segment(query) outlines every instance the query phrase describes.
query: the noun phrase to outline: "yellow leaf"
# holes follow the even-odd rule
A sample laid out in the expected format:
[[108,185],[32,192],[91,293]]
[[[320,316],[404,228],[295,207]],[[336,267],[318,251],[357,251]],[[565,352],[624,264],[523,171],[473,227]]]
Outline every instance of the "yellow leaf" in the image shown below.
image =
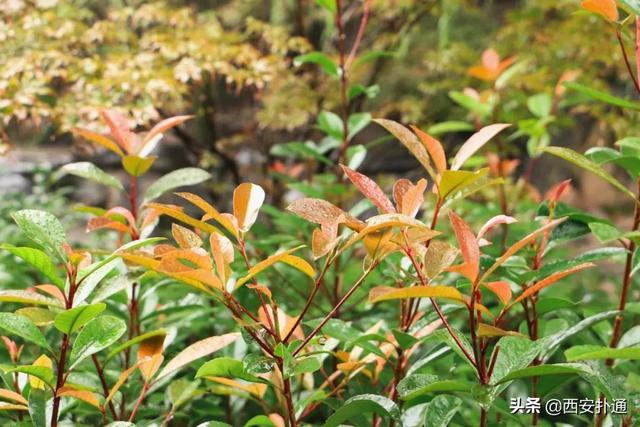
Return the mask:
[[0,404],[0,411],[7,410],[22,410],[27,411],[28,409],[28,407],[23,405],[11,404]]
[[414,286],[402,288],[396,288],[392,287],[380,286],[372,289],[369,294],[369,302],[374,303],[382,301],[391,300],[415,298],[444,298],[464,302],[464,297],[456,288],[448,286]]
[[248,231],[255,222],[259,211],[265,199],[265,191],[258,185],[250,183],[242,183],[234,190],[233,197],[233,213],[238,222],[239,229],[244,232]]
[[606,19],[612,21],[617,21],[619,17],[617,8],[615,0],[585,0],[581,3],[581,7],[587,10],[600,15]]
[[[276,263],[280,261],[285,262],[282,258],[287,258],[290,254],[299,249],[303,246],[299,246],[288,250],[281,253],[272,255],[257,264],[250,269],[247,275],[239,279],[236,283],[236,289],[246,283],[259,273]],[[293,266],[297,268],[294,264]]]
[[488,168],[484,168],[474,172],[466,171],[450,170],[444,171],[441,176],[438,185],[438,192],[441,198],[445,198],[450,195],[470,186],[488,173]]
[[154,162],[158,158],[154,156],[144,157],[140,157],[133,155],[126,155],[122,160],[122,164],[125,170],[132,176],[137,177],[145,174],[150,168]]
[[28,405],[28,401],[20,394],[11,390],[0,388],[0,398],[7,400],[9,400],[26,405]]
[[313,267],[305,260],[297,256],[293,255],[287,255],[280,260],[289,265],[302,272],[308,276],[314,278],[316,273]]
[[204,377],[208,380],[231,387],[233,389],[238,389],[244,391],[253,395],[261,399],[267,388],[267,384],[261,384],[257,383],[253,384],[246,384],[232,379],[221,377]]
[[194,194],[185,192],[174,193],[180,197],[188,201],[202,210],[206,214],[203,220],[214,219],[235,237],[239,236],[237,228],[233,223],[210,204],[200,197]]
[[[39,366],[43,367],[52,368],[53,364],[51,359],[45,355],[41,355],[33,362],[32,366]],[[32,388],[44,390],[46,384],[42,380],[34,376],[29,375],[29,382]]]
[[479,323],[477,333],[481,337],[485,337],[508,336],[515,336],[519,337],[528,338],[526,336],[517,332],[504,330],[485,323]]
[[155,203],[148,203],[147,206],[152,209],[156,210],[162,214],[169,216],[193,227],[205,232],[210,233],[216,233],[223,234],[220,230],[214,226],[210,224],[193,218],[186,214],[180,209],[171,206]]

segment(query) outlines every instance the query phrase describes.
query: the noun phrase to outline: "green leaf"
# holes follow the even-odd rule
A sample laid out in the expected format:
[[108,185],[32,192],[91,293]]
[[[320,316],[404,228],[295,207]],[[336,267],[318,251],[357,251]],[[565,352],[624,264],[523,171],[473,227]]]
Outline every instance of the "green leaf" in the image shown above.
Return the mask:
[[126,323],[122,320],[113,316],[104,315],[96,318],[87,323],[74,341],[72,350],[70,354],[70,369],[72,369],[80,363],[84,359],[108,347],[117,341],[125,332],[127,328]]
[[457,132],[470,132],[475,130],[474,126],[470,123],[462,121],[445,121],[431,126],[426,130],[429,135],[435,136],[448,133]]
[[407,350],[420,341],[412,335],[408,333],[402,331],[398,329],[393,329],[392,332],[398,344],[403,350]]
[[491,114],[491,106],[475,99],[461,92],[457,91],[449,91],[449,96],[452,100],[466,109],[474,113],[484,116]]
[[300,55],[294,58],[293,64],[296,68],[304,64],[310,63],[319,65],[323,70],[326,73],[331,76],[338,77],[340,72],[338,65],[325,54],[321,52],[311,52],[306,54]]
[[123,261],[119,258],[115,258],[96,269],[92,269],[93,265],[88,267],[92,272],[86,275],[83,269],[78,276],[81,280],[74,297],[74,305],[78,305],[85,301],[91,294],[97,286],[110,272],[119,267],[124,265]]
[[181,377],[180,379],[173,381],[167,388],[167,395],[172,406],[172,409],[177,409],[183,405],[191,399],[199,394],[197,389],[201,381],[190,381]]
[[160,237],[154,237],[152,238],[143,239],[132,241],[119,247],[116,251],[104,259],[89,266],[85,269],[81,270],[78,275],[78,280],[82,280],[83,278],[96,272],[104,266],[108,264],[118,257],[120,253],[157,243],[167,239]]
[[395,56],[394,52],[386,51],[377,50],[373,51],[369,51],[358,56],[354,63],[353,62],[354,67],[382,58],[391,58]]
[[12,313],[0,313],[0,328],[6,331],[10,335],[16,335],[45,349],[51,350],[44,336],[35,324],[29,318]]
[[624,236],[624,232],[620,231],[616,227],[606,223],[597,222],[593,222],[588,224],[589,227],[594,235],[601,243],[605,243],[619,239]]
[[96,304],[81,306],[69,309],[58,314],[54,321],[54,326],[62,332],[68,335],[78,330],[83,326],[105,310],[107,304],[101,303]]
[[[455,340],[451,336],[448,331],[444,330],[437,330],[428,336],[427,340],[435,339],[439,341],[444,343],[452,350],[463,360],[471,366],[473,366],[458,346]],[[454,331],[459,338],[466,352],[471,355],[474,353],[470,343],[464,335],[463,335],[457,330],[453,328]]]
[[619,140],[614,144],[620,148],[620,153],[624,156],[640,157],[640,137],[626,137]]
[[12,215],[13,219],[26,236],[52,254],[56,254],[61,261],[66,261],[66,256],[62,246],[66,241],[66,236],[63,227],[56,217],[47,212],[38,210],[21,210]]
[[374,413],[381,416],[390,418],[399,425],[402,424],[400,411],[397,405],[391,400],[382,396],[371,394],[361,394],[353,397],[349,399],[325,421],[324,427],[336,427],[367,413]]
[[265,415],[256,415],[250,419],[245,423],[243,427],[258,427],[256,426],[265,427],[275,427],[275,424]]
[[621,156],[620,152],[608,147],[592,147],[585,152],[585,156],[591,160],[599,165],[605,163],[615,160]]
[[312,356],[307,357],[302,357],[295,360],[293,370],[294,375],[299,375],[307,373],[312,373],[318,371],[322,366],[320,358]]
[[55,379],[53,371],[50,367],[29,365],[21,365],[8,370],[5,372],[18,372],[27,374],[35,377],[42,380],[45,383],[52,389],[54,384]]
[[53,323],[56,315],[55,313],[47,309],[39,307],[27,307],[16,310],[14,313],[25,317],[32,321],[36,326],[45,326]]
[[534,377],[553,375],[564,375],[579,374],[584,372],[580,364],[566,364],[560,364],[542,365],[532,366],[517,370],[514,371],[500,380],[499,383],[509,382],[516,379]]
[[37,269],[49,279],[54,284],[60,288],[64,288],[64,281],[58,276],[56,267],[47,254],[37,249],[28,247],[17,247],[7,244],[2,244],[0,248],[5,250],[20,258]]
[[605,92],[593,89],[575,82],[565,82],[564,85],[567,89],[578,92],[593,100],[600,101],[623,108],[626,108],[638,110],[640,109],[640,103],[617,97]]
[[357,84],[350,87],[348,91],[348,98],[350,101],[357,97],[364,94],[367,98],[372,99],[376,97],[380,92],[380,88],[377,84],[366,87],[360,84]]
[[350,140],[371,123],[372,117],[370,113],[354,113],[349,116],[348,121],[348,140]]
[[[541,351],[541,344],[537,341],[532,341],[522,338],[508,336],[498,340],[499,350],[498,355],[496,360],[491,378],[491,384],[495,384],[500,383],[502,379],[512,372],[528,366]],[[503,389],[499,386],[495,392],[496,395]]]
[[35,389],[30,389],[28,400],[29,402],[29,412],[32,423],[34,427],[49,427],[50,423],[53,403],[53,400],[45,390]]
[[64,166],[59,170],[58,177],[69,174],[97,182],[97,183],[115,188],[121,191],[125,191],[121,182],[113,176],[110,175],[92,163],[88,162],[78,162],[76,163],[71,163]]
[[640,0],[619,0],[623,7],[637,16],[640,16]]
[[323,155],[315,144],[311,141],[302,142],[301,140],[287,143],[274,145],[270,150],[271,155],[285,157],[292,157],[298,159],[314,159],[332,167],[334,163],[330,159]]
[[236,378],[251,382],[262,382],[263,380],[247,372],[242,361],[226,357],[219,357],[221,358],[216,358],[207,362],[199,368],[196,374],[196,378],[199,378],[212,376],[232,378]]
[[435,397],[427,406],[424,425],[431,427],[444,427],[448,426],[451,420],[459,409],[462,403],[461,399],[454,396],[441,395]]
[[550,95],[546,93],[541,93],[532,96],[528,98],[527,102],[527,106],[530,111],[534,115],[539,118],[543,118],[549,116],[551,112],[552,106],[552,99]]
[[635,195],[611,175],[598,165],[582,155],[570,149],[563,147],[557,147],[553,146],[551,147],[547,147],[542,150],[543,151],[564,159],[572,163],[581,168],[593,173],[603,179],[622,192],[630,197],[635,201]]
[[336,0],[316,0],[316,3],[327,10],[332,13],[334,13],[337,11]]
[[600,322],[616,316],[622,312],[615,310],[596,314],[584,319],[575,325],[563,331],[544,338],[545,345],[541,354],[543,360],[547,360],[555,351],[562,342],[571,337],[583,331]]
[[591,345],[578,345],[570,348],[564,352],[566,359],[570,362],[580,360],[592,360],[615,359],[621,359],[640,360],[640,347],[613,348]]
[[346,151],[347,165],[350,169],[357,170],[364,160],[367,154],[367,150],[365,146],[360,144],[358,145],[353,145],[348,147]]
[[140,335],[129,340],[118,346],[111,351],[106,357],[105,364],[114,357],[121,352],[130,347],[148,339],[152,337],[164,335],[165,336],[167,335],[167,331],[164,329],[160,329],[152,331]]
[[326,134],[338,140],[342,140],[343,136],[343,122],[340,116],[330,111],[322,110],[318,116],[317,121],[317,127],[321,130]]
[[472,383],[456,380],[441,380],[436,375],[426,374],[414,374],[406,377],[399,382],[397,387],[398,393],[400,398],[405,401],[417,398],[435,392],[468,392],[473,387]]
[[8,290],[4,291],[0,291],[0,302],[14,302],[35,305],[41,305],[58,307],[62,307],[62,302],[57,299],[47,297],[34,292],[19,290]]
[[186,168],[178,169],[163,176],[149,186],[144,195],[144,204],[159,197],[168,191],[180,187],[185,186],[196,185],[205,181],[211,178],[211,175],[206,171],[202,169],[193,167],[188,167]]

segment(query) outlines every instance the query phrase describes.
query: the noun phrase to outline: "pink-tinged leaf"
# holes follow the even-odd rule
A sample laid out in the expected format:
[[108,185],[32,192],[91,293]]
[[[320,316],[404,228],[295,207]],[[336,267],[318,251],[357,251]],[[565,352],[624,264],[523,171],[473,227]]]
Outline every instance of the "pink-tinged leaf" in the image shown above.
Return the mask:
[[321,199],[307,198],[302,198],[291,203],[287,208],[287,210],[294,213],[305,220],[318,224],[324,225],[341,223],[349,216],[346,212],[331,203]]
[[156,381],[167,375],[180,369],[191,362],[215,352],[227,346],[235,341],[240,337],[240,333],[234,332],[236,333],[229,333],[224,335],[211,337],[195,342],[184,349],[173,358],[167,364],[157,376]]
[[180,116],[175,116],[161,121],[154,126],[147,134],[144,139],[144,143],[151,141],[155,136],[167,130],[179,125],[188,120],[194,117],[193,115],[184,115]]
[[101,114],[104,120],[107,124],[113,137],[115,138],[117,142],[127,154],[133,154],[134,148],[137,144],[137,136],[131,132],[129,127],[127,118],[124,116],[114,111],[102,110]]
[[483,236],[497,226],[503,224],[509,224],[517,222],[515,218],[505,215],[497,215],[489,220],[483,225],[478,233],[477,237],[478,241],[487,244],[491,243],[483,239]]
[[475,153],[491,139],[497,134],[506,128],[510,126],[510,124],[492,124],[481,129],[470,137],[461,147],[454,158],[451,166],[451,170],[459,170],[464,163]]
[[545,198],[551,203],[557,203],[565,191],[569,188],[571,183],[571,179],[567,179],[552,187],[546,194]]
[[479,274],[480,253],[479,246],[476,237],[469,227],[458,215],[451,211],[448,215],[453,228],[464,262],[463,264],[449,268],[449,270],[461,274],[469,279],[474,284]]
[[397,180],[394,184],[393,189],[393,198],[396,205],[397,211],[401,211],[402,200],[407,191],[413,186],[412,182],[410,180],[403,178]]
[[491,48],[484,51],[482,55],[482,62],[483,66],[490,70],[494,70],[498,68],[500,62],[500,58],[498,54],[495,49]]
[[437,171],[441,173],[448,169],[447,168],[446,156],[442,145],[439,141],[420,129],[415,126],[410,126],[414,132],[419,138],[427,150],[436,167]]
[[511,287],[509,283],[504,281],[497,281],[493,282],[485,283],[484,286],[496,295],[501,301],[505,305],[509,303],[512,297],[512,292]]
[[560,272],[555,273],[536,283],[530,287],[525,290],[521,295],[516,298],[513,304],[515,304],[537,293],[544,288],[550,285],[567,276],[585,269],[595,266],[593,263],[584,263],[579,265]]
[[134,229],[136,225],[136,222],[131,211],[123,207],[114,207],[105,212],[103,216],[111,219],[118,219],[113,216],[119,215],[125,218],[129,225]]
[[348,166],[341,165],[342,169],[350,180],[359,190],[367,198],[379,209],[381,213],[395,213],[396,211],[393,205],[380,187],[372,180],[366,176],[347,167]]
[[491,267],[485,272],[479,282],[484,282],[486,278],[504,263],[508,259],[521,249],[532,242],[539,236],[544,233],[566,220],[567,217],[557,219],[546,224],[542,227],[536,230],[517,242],[505,251],[503,255],[499,257]]

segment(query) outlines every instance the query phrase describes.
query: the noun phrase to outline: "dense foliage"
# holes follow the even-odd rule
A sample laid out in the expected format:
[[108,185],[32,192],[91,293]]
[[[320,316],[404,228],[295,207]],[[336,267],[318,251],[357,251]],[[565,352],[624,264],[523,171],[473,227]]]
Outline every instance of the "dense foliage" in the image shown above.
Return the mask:
[[[637,277],[640,265],[640,138],[633,136],[639,103],[626,90],[640,97],[640,3],[630,0],[540,1],[514,5],[499,24],[486,17],[500,9],[496,2],[340,1],[256,2],[185,6],[178,2],[9,1],[1,16],[0,109],[7,156],[25,133],[74,138],[95,157],[63,165],[51,174],[38,170],[31,194],[6,193],[0,203],[0,332],[0,417],[3,425],[220,426],[328,426],[563,425],[632,426],[640,424],[640,307]],[[615,210],[582,202],[568,171],[578,169],[616,198]],[[170,135],[182,141],[199,163],[154,176]],[[76,186],[90,182],[112,192],[113,205],[68,207]],[[574,149],[564,138],[594,125],[617,142]],[[500,52],[469,36],[483,31],[494,37]],[[576,406],[552,413],[546,402],[574,399]],[[216,158],[238,183],[216,180]],[[401,174],[367,173],[375,161]],[[397,151],[411,157],[406,168],[392,166]],[[566,35],[552,50],[547,41],[556,32]],[[264,135],[267,142],[257,147],[246,141]],[[81,220],[87,236],[74,229]]]

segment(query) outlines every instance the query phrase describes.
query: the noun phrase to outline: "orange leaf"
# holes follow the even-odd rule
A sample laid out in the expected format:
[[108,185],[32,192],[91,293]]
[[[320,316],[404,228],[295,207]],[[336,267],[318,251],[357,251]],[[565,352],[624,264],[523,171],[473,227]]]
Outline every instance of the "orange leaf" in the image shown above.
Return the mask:
[[322,225],[339,223],[349,215],[346,212],[331,203],[321,199],[307,198],[304,198],[293,201],[287,208],[287,210],[294,213],[305,220]]
[[6,400],[9,400],[26,405],[28,405],[28,402],[22,395],[15,392],[11,390],[0,388],[0,398],[2,398]]
[[162,352],[166,335],[154,335],[141,342],[139,346],[137,355],[139,360],[147,360],[139,365],[139,368],[146,381],[149,381],[158,370],[163,360]]
[[106,217],[96,217],[92,218],[88,221],[86,231],[89,232],[94,231],[100,229],[111,229],[122,233],[126,233],[129,231],[129,227],[121,222],[110,219]]
[[457,272],[468,278],[474,284],[479,274],[480,251],[476,237],[469,227],[458,215],[451,211],[449,216],[464,262],[463,264],[449,268],[449,270]]
[[379,209],[381,213],[395,213],[396,211],[393,205],[378,185],[372,180],[366,176],[347,167],[348,166],[341,165],[344,172],[351,181],[359,190],[362,194],[366,197]]
[[233,191],[233,209],[234,217],[237,219],[240,230],[247,232],[255,222],[257,218],[259,210],[264,202],[265,196],[264,190],[258,185],[251,183],[242,183]]
[[528,288],[519,296],[518,296],[514,302],[514,304],[519,302],[537,293],[544,288],[573,273],[595,266],[593,263],[584,263],[579,265],[560,272],[555,273],[536,283],[532,286]]
[[100,145],[117,154],[118,156],[123,157],[124,153],[120,147],[114,142],[110,139],[100,134],[85,129],[79,128],[74,128],[73,132],[90,141]]
[[73,397],[79,400],[81,400],[97,408],[101,408],[98,398],[95,393],[93,393],[87,390],[77,390],[66,386],[59,389],[57,393],[58,396],[64,396]]
[[446,156],[442,145],[439,141],[417,127],[412,125],[411,128],[414,132],[419,138],[427,150],[437,169],[439,173],[444,172],[447,168]]
[[197,234],[190,230],[177,224],[173,223],[172,226],[172,234],[174,238],[178,244],[182,249],[198,248],[202,246],[203,242],[201,238]]
[[61,290],[57,286],[50,284],[42,284],[40,285],[36,285],[35,288],[42,292],[49,294],[63,303],[65,303],[65,297]]
[[615,0],[585,0],[581,3],[581,7],[589,11],[600,15],[606,19],[612,21],[617,21],[619,17],[617,8]]
[[420,179],[416,185],[411,185],[403,195],[400,205],[400,213],[408,216],[414,218],[417,214],[424,201],[424,195],[427,185],[427,181],[424,179]]
[[512,297],[512,293],[511,288],[509,283],[504,281],[496,281],[494,282],[485,283],[484,286],[496,295],[505,305],[509,303]]

